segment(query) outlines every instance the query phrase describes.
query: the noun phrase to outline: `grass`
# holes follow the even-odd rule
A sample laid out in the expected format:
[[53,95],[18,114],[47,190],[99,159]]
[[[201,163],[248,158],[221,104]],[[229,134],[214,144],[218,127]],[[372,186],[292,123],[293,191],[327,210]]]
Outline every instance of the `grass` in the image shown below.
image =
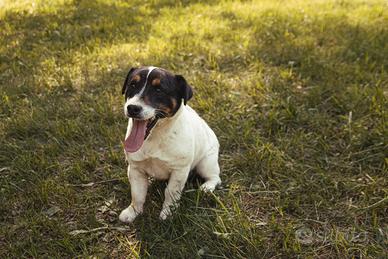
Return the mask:
[[[1,1],[0,22],[0,249],[0,258],[67,257],[236,258],[383,258],[388,252],[388,159],[387,155],[388,9],[386,1],[337,0],[319,1],[114,1],[110,0],[40,1]],[[128,227],[118,223],[117,215],[130,201],[122,144],[126,125],[122,110],[121,85],[129,68],[141,64],[160,66],[184,75],[196,91],[191,104],[208,122],[220,139],[223,188],[210,195],[200,193],[195,179],[187,184],[180,207],[172,218],[163,223],[158,220],[164,183],[152,183],[144,214]]]

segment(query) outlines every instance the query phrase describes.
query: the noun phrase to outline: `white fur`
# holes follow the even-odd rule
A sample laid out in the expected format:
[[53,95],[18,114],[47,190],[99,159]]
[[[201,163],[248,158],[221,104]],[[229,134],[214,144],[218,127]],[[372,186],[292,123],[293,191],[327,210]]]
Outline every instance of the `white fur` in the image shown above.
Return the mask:
[[148,71],[145,82],[143,87],[139,93],[138,96],[141,96],[143,93],[146,87],[148,80],[149,76],[154,69],[156,69],[156,67],[150,66],[149,68],[148,66]]
[[[171,209],[176,206],[188,177],[190,170],[196,168],[197,173],[205,179],[205,183],[201,186],[202,190],[212,192],[221,181],[219,175],[220,171],[218,161],[219,143],[214,133],[202,118],[190,107],[182,104],[174,116],[170,118],[160,119],[149,136],[144,142],[141,148],[135,153],[125,153],[129,163],[128,168],[128,177],[131,187],[131,193],[132,201],[130,206],[121,212],[119,217],[121,221],[128,223],[132,222],[138,214],[143,213],[143,206],[146,197],[148,184],[148,177],[152,177],[163,180],[169,179],[167,187],[165,190],[165,198],[160,216],[161,219],[166,219],[171,213]],[[127,138],[131,132],[132,124],[132,119],[129,119],[126,136]]]

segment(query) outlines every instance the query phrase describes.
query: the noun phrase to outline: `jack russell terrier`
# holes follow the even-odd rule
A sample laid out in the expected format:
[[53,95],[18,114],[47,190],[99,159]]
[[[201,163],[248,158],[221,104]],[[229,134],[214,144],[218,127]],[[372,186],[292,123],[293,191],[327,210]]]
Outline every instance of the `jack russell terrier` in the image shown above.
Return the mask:
[[129,223],[133,222],[137,215],[142,213],[149,182],[147,178],[151,177],[161,180],[168,180],[168,184],[165,190],[165,198],[159,218],[163,220],[171,215],[171,210],[179,200],[190,171],[194,169],[206,182],[199,188],[204,191],[211,192],[221,183],[219,166],[218,161],[219,143],[215,134],[207,124],[187,103],[193,96],[192,89],[182,75],[175,75],[165,69],[154,67],[130,68],[121,92],[125,96],[124,113],[129,119],[124,144],[125,155],[128,162],[128,168],[127,173],[131,188],[131,205],[121,212],[119,218],[122,222]]

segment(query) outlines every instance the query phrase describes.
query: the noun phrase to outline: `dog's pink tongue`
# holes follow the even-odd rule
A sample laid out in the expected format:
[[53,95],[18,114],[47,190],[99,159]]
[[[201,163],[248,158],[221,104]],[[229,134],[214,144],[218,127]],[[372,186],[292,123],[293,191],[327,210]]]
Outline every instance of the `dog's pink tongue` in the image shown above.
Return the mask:
[[130,135],[126,138],[124,143],[124,147],[127,152],[135,152],[140,149],[144,141],[145,131],[146,133],[147,120],[134,120],[133,118],[133,123]]

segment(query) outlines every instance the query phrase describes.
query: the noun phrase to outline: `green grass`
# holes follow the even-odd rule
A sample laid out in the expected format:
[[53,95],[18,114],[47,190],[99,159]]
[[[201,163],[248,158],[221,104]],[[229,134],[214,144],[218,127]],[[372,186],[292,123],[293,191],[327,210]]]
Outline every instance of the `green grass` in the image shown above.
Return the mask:
[[[88,1],[9,1],[0,3],[0,258],[45,257],[65,258],[74,257],[265,258],[374,258],[387,256],[388,242],[388,140],[387,119],[388,63],[388,6],[386,1],[337,0],[319,1],[116,1],[110,0]],[[122,145],[126,124],[122,111],[121,85],[129,68],[138,65],[155,65],[183,74],[196,91],[191,104],[216,132],[221,144],[220,162],[222,170],[223,188],[211,196],[198,192],[196,179],[188,183],[179,208],[171,219],[161,223],[158,218],[162,203],[164,183],[153,183],[146,202],[145,213],[124,231],[116,216],[131,201]],[[74,230],[91,230],[100,227],[108,228],[77,234]],[[98,183],[92,186],[79,186],[91,182]]]

